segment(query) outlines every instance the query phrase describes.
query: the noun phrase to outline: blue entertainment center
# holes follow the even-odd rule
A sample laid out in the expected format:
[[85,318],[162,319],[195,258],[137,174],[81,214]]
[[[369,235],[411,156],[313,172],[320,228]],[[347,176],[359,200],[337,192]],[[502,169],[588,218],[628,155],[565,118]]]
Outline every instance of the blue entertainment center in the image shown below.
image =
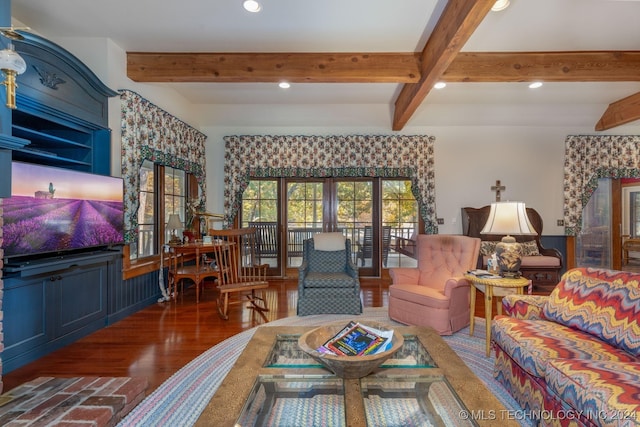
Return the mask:
[[[9,372],[107,325],[114,314],[112,301],[118,300],[118,293],[122,285],[122,244],[111,244],[30,256],[5,258],[3,268],[4,293],[2,302],[4,335],[4,349],[2,353],[3,373]],[[104,85],[81,61],[59,46],[37,35],[21,32],[25,39],[14,41],[14,48],[27,62],[27,71],[18,77],[17,108],[12,111],[12,137],[25,143],[10,148],[11,160],[99,175],[110,175],[111,133],[108,127],[108,98],[119,94]],[[5,157],[1,174],[4,180],[10,179],[11,171],[3,167],[7,164]],[[48,198],[47,191],[39,191],[37,197]]]

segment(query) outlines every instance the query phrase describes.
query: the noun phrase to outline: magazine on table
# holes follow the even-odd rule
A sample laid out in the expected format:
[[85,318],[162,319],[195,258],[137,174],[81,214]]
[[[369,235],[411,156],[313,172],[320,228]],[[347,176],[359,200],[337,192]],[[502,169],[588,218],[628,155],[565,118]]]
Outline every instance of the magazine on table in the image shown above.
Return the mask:
[[487,278],[496,279],[503,278],[499,275],[497,275],[492,273],[487,270],[480,269],[476,269],[474,270],[468,270],[467,273],[475,276],[481,278]]
[[353,356],[372,355],[388,350],[391,346],[393,334],[393,330],[381,330],[356,322],[351,321],[341,330],[331,338],[324,343],[317,351],[328,354]]

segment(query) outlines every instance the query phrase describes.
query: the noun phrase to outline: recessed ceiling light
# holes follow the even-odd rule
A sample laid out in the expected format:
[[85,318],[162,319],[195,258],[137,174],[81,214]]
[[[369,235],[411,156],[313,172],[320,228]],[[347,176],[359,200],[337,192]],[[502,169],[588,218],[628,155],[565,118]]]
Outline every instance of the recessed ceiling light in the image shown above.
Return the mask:
[[279,83],[279,87],[283,89],[287,89],[290,88],[290,84],[287,82],[284,81]]
[[528,85],[530,86],[527,86],[531,89],[535,89],[539,88],[544,84],[541,82],[534,82]]
[[442,89],[446,87],[446,83],[444,82],[438,82],[434,84],[434,88],[437,89]]
[[261,5],[258,1],[254,0],[245,0],[243,3],[243,7],[248,11],[253,13],[258,12],[261,10]]
[[501,11],[507,8],[510,4],[510,0],[497,0],[490,10],[495,11]]

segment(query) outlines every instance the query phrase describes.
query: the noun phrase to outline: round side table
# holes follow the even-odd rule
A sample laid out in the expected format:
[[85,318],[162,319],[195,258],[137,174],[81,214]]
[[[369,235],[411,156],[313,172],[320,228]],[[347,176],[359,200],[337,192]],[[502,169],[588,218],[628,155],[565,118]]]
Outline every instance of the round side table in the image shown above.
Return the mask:
[[[531,281],[523,277],[518,278],[486,277],[478,276],[471,274],[466,274],[464,277],[471,282],[470,293],[470,335],[474,334],[474,319],[476,295],[476,289],[484,294],[486,329],[486,356],[488,357],[490,353],[491,327],[493,300],[494,296],[500,297],[514,293],[519,294],[523,294],[523,289],[531,285]],[[502,315],[502,306],[498,303],[496,308],[499,315]],[[502,301],[498,298],[498,302]]]

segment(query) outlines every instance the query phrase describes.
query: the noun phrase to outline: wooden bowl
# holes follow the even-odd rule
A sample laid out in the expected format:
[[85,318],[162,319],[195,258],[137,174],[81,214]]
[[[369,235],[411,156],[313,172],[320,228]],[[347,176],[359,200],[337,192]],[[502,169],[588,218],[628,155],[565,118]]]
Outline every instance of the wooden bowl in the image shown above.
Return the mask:
[[[301,349],[311,357],[333,372],[337,376],[343,378],[361,378],[367,376],[379,367],[383,362],[389,358],[401,348],[404,343],[404,339],[402,335],[394,331],[392,339],[392,346],[389,350],[376,354],[371,355],[355,356],[333,355],[320,352],[317,349],[323,345],[328,340],[343,329],[348,322],[344,322],[335,323],[322,326],[307,332],[299,337],[298,344]],[[372,321],[363,321],[362,324],[381,330],[390,330],[391,328],[387,325]]]

